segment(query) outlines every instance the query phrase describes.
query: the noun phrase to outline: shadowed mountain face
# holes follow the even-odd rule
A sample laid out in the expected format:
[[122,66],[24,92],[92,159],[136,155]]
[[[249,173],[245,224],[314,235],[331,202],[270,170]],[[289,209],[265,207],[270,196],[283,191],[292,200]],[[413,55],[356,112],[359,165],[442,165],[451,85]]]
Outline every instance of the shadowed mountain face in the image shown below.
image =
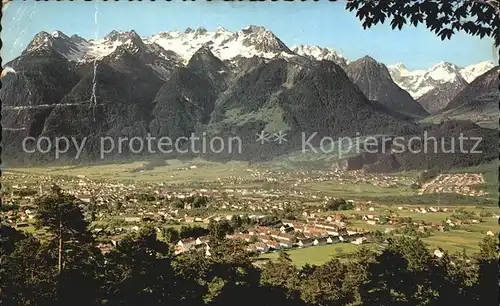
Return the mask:
[[322,135],[354,135],[358,133],[368,133],[401,132],[406,129],[411,129],[411,124],[387,113],[379,106],[368,101],[362,92],[349,79],[343,70],[332,62],[326,61],[318,62],[311,66],[307,66],[282,60],[274,60],[267,63],[263,62],[236,80],[217,100],[210,124],[212,129],[218,131],[228,129],[249,135],[253,135],[263,129],[270,131],[284,130],[293,135],[316,132]]
[[218,96],[226,89],[228,81],[231,75],[224,63],[217,58],[207,48],[202,48],[193,55],[186,67],[178,67],[173,73],[169,80],[165,82],[157,94],[153,102],[155,106],[153,111],[154,117],[150,124],[152,134],[156,136],[167,135],[171,137],[178,137],[187,136],[196,131],[202,129],[204,125],[208,124],[209,118],[214,108],[214,104]]
[[2,79],[2,87],[0,91],[0,98],[2,102],[2,130],[3,134],[2,141],[4,156],[17,156],[21,150],[22,140],[26,137],[37,137],[41,135],[46,121],[52,110],[56,107],[67,92],[78,83],[80,76],[75,66],[50,48],[40,48],[35,51],[25,54],[8,64],[16,72],[7,73]]
[[[54,154],[20,154],[22,141],[26,136],[41,137],[64,136],[88,140],[80,159],[84,161],[99,159],[100,139],[104,137],[168,137],[172,139],[203,134],[225,138],[238,136],[241,140],[242,152],[207,154],[203,157],[221,160],[233,159],[252,160],[264,160],[302,149],[304,139],[316,133],[310,144],[321,145],[321,137],[373,135],[416,135],[424,129],[412,121],[428,114],[419,104],[393,82],[385,66],[368,57],[351,63],[344,70],[332,60],[341,58],[332,50],[302,47],[303,56],[296,54],[268,31],[259,27],[249,27],[235,34],[221,29],[211,34],[199,29],[179,34],[168,33],[144,40],[134,32],[112,32],[99,42],[87,41],[78,37],[69,37],[59,32],[38,34],[23,54],[8,64],[2,79],[3,86],[0,90],[3,106],[2,112],[4,155],[19,162],[46,161],[53,159]],[[182,55],[164,47],[175,42],[175,35],[182,36],[185,43],[192,37],[202,41],[210,38],[195,50],[187,45],[174,45]],[[417,163],[386,156],[379,159],[375,169],[398,165],[410,168]],[[126,146],[121,153],[109,154],[109,158],[118,159],[133,155]],[[270,137],[263,143],[256,142],[256,134],[266,132]],[[286,141],[279,143],[274,139],[280,132],[286,134]],[[235,43],[243,54],[235,54]]]
[[[243,158],[263,160],[302,148],[303,140],[316,133],[310,144],[318,145],[323,137],[329,137],[377,133],[407,133],[417,131],[416,127],[400,114],[390,112],[383,105],[368,100],[355,84],[351,81],[340,67],[332,62],[326,61],[305,64],[301,61],[288,61],[281,59],[267,61],[254,61],[255,65],[239,75],[217,99],[207,130],[208,134],[237,134],[243,141]],[[255,141],[255,135],[262,131],[276,135],[281,131],[287,134],[287,142],[279,145],[272,141],[263,144]]]
[[351,79],[363,92],[369,99],[378,101],[385,106],[393,110],[409,116],[419,117],[420,118],[429,115],[422,106],[412,98],[409,94],[394,83],[386,66],[374,60],[373,58],[367,56],[356,61],[352,62],[347,65],[346,72]]
[[444,109],[461,90],[465,88],[469,84],[462,78],[457,78],[456,82],[449,82],[438,85],[428,92],[419,98],[418,97],[418,102],[431,114],[435,114]]
[[499,80],[498,75],[500,71],[499,65],[488,71],[476,79],[462,90],[442,111],[449,111],[460,107],[467,106],[467,107],[480,106],[481,107],[487,104],[494,102],[493,99],[488,98],[490,94],[498,93],[499,84]]

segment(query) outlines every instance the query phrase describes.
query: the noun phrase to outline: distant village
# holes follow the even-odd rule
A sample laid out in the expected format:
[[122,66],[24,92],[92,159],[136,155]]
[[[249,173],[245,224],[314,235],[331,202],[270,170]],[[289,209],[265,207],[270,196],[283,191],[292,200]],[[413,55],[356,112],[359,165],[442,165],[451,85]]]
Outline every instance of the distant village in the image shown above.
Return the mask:
[[426,193],[430,194],[435,193],[455,193],[468,196],[483,196],[488,194],[487,192],[478,189],[474,189],[474,185],[484,184],[484,179],[481,174],[469,173],[463,174],[440,174],[435,178],[429,182],[423,185],[419,191],[419,194],[423,194]]
[[[9,186],[9,192],[3,194],[3,204],[17,204],[19,208],[0,211],[1,216],[18,228],[31,227],[36,217],[35,199],[48,193],[51,185],[55,183],[81,201],[83,210],[91,223],[91,230],[101,239],[98,246],[104,253],[115,247],[126,233],[138,231],[143,223],[153,223],[160,233],[162,226],[206,226],[212,222],[230,221],[236,216],[251,220],[255,225],[233,234],[227,235],[227,239],[239,239],[247,243],[247,251],[263,253],[286,249],[315,247],[329,244],[348,243],[359,245],[372,241],[376,226],[384,226],[384,233],[397,232],[407,228],[423,234],[433,231],[446,231],[457,227],[481,223],[481,216],[464,214],[455,208],[438,207],[398,206],[388,209],[370,201],[360,201],[346,200],[354,209],[332,212],[325,209],[325,204],[333,198],[295,189],[251,188],[225,188],[223,182],[218,186],[208,183],[198,188],[180,185],[175,186],[159,183],[131,182],[127,183],[88,179],[84,176],[58,178],[15,173],[4,176],[4,180],[17,182]],[[317,173],[304,171],[291,173],[252,173],[256,178],[266,177],[266,182],[277,180],[273,178],[281,175],[280,182],[291,182],[295,185],[313,181],[334,180],[340,183],[351,181],[387,187],[397,184],[408,186],[414,182],[384,175],[366,175],[357,171],[350,172],[348,176],[338,170]],[[422,187],[421,192],[452,192],[478,195],[480,191],[472,191],[469,186],[483,182],[482,176],[473,174],[440,175]],[[204,235],[180,238],[175,245],[175,254],[201,249],[210,255],[209,237]],[[446,213],[447,218],[434,222],[399,216],[402,211],[419,215]],[[261,225],[260,221],[271,216],[278,218],[273,224]],[[234,184],[238,179],[230,178]],[[496,234],[490,230],[487,235]]]

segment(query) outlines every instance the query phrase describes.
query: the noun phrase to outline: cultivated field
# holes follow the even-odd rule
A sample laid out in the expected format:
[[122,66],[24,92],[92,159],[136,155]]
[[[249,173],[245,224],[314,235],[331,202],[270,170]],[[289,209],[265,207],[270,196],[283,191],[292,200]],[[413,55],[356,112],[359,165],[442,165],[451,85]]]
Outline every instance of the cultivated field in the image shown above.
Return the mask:
[[[349,243],[338,243],[334,244],[312,247],[292,250],[288,252],[295,265],[302,266],[306,264],[313,265],[321,265],[333,258],[338,258],[342,259],[359,250],[360,246]],[[279,254],[278,252],[273,252],[261,256],[262,259],[270,260],[274,260],[278,258]],[[367,244],[366,247],[377,248],[377,246],[372,244]]]

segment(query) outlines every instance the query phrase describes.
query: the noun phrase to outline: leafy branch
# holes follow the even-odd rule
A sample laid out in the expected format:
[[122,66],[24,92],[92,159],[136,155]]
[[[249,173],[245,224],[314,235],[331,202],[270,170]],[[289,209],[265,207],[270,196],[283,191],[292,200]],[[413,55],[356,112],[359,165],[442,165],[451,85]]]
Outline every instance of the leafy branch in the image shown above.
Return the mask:
[[454,0],[371,0],[349,0],[346,4],[346,9],[350,11],[356,11],[356,16],[362,23],[363,28],[366,29],[378,24],[382,24],[388,20],[392,28],[401,30],[405,26],[413,26],[424,25],[431,31],[443,40],[449,39],[456,33],[461,31],[473,36],[479,36],[480,38],[489,37],[494,38],[496,47],[500,45],[500,2],[497,0],[476,0],[472,1]]

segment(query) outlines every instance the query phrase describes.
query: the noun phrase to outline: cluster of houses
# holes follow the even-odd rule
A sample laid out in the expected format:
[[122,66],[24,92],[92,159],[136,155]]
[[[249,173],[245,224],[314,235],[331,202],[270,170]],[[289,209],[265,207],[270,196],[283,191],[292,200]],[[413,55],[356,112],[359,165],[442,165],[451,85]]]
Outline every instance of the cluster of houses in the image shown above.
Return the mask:
[[177,255],[186,252],[194,250],[203,250],[206,256],[211,256],[209,242],[209,237],[207,236],[201,236],[203,237],[192,238],[188,238],[180,240],[179,241],[175,246],[175,254]]
[[[441,208],[437,208],[430,206],[432,207],[424,207],[410,208],[409,211],[412,212],[420,213],[424,214],[428,213],[447,212],[448,212],[448,208],[445,207]],[[399,210],[399,207],[398,208]]]
[[295,181],[295,186],[300,184],[316,182],[332,181],[341,185],[346,184],[369,184],[375,186],[388,188],[398,186],[409,186],[415,182],[415,180],[403,177],[372,173],[367,173],[361,170],[346,171],[341,169],[335,169],[331,170],[321,170],[301,171],[297,171],[290,173],[283,173],[283,175],[291,181]]
[[[232,210],[269,211],[274,209],[282,210],[297,204],[293,199],[303,199],[308,198],[308,193],[304,191],[274,190],[235,188],[216,189],[202,188],[193,188],[177,189],[170,186],[166,186],[162,183],[152,183],[142,182],[132,183],[112,182],[104,180],[91,180],[82,175],[74,177],[53,178],[41,177],[38,184],[27,187],[26,185],[13,185],[11,189],[30,189],[35,191],[32,195],[24,196],[22,200],[28,203],[32,202],[35,198],[48,192],[52,184],[56,184],[85,203],[93,203],[98,206],[106,206],[120,203],[123,210],[117,209],[117,214],[123,216],[133,214],[140,216],[145,213],[151,216],[155,212],[150,209],[140,210],[133,207],[142,201],[137,195],[148,194],[167,200],[184,199],[194,196],[206,196],[212,198],[214,208]],[[192,209],[191,204],[186,202],[184,209]],[[226,197],[233,197],[239,199],[236,201],[228,201]],[[157,200],[156,207],[160,207],[163,203]],[[281,198],[285,198],[288,200],[276,201]],[[11,194],[10,198],[15,198],[15,194]],[[4,195],[4,201],[9,197]],[[161,215],[162,211],[157,213]],[[164,208],[164,212],[168,209]]]
[[486,192],[472,187],[475,185],[484,184],[484,179],[482,174],[476,173],[464,173],[460,174],[440,174],[429,182],[423,185],[419,191],[419,194],[430,193],[455,193],[470,196],[483,196],[489,194]]
[[[415,179],[374,173],[367,173],[362,170],[352,170],[348,171],[340,168],[334,168],[330,169],[301,170],[293,171],[286,171],[266,169],[267,170],[255,169],[247,169],[252,179],[261,181],[290,183],[294,186],[309,183],[318,182],[333,181],[339,184],[369,184],[381,187],[409,186],[415,183]],[[240,182],[245,180],[240,178]]]
[[451,217],[453,218],[448,218],[444,221],[451,227],[454,227],[464,225],[478,224],[482,222],[481,221],[480,219],[473,218],[469,220],[463,220],[455,218]]
[[[250,228],[244,232],[237,233],[227,236],[228,239],[240,239],[248,243],[247,250],[255,252],[266,252],[283,249],[300,248],[310,247],[342,242],[349,242],[355,244],[361,244],[365,242],[369,233],[362,229],[348,229],[344,226],[339,225],[343,222],[339,217],[334,216],[319,220],[310,220],[306,223],[295,221],[282,220],[282,225],[279,229],[263,226],[257,226]],[[203,247],[209,253],[208,237],[194,237],[180,240],[176,246],[176,254],[178,254]]]
[[9,210],[5,212],[0,212],[0,217],[8,223],[16,227],[20,228],[24,227],[28,227],[30,220],[34,220],[36,215],[36,209],[30,206],[25,206],[21,209],[17,210]]

